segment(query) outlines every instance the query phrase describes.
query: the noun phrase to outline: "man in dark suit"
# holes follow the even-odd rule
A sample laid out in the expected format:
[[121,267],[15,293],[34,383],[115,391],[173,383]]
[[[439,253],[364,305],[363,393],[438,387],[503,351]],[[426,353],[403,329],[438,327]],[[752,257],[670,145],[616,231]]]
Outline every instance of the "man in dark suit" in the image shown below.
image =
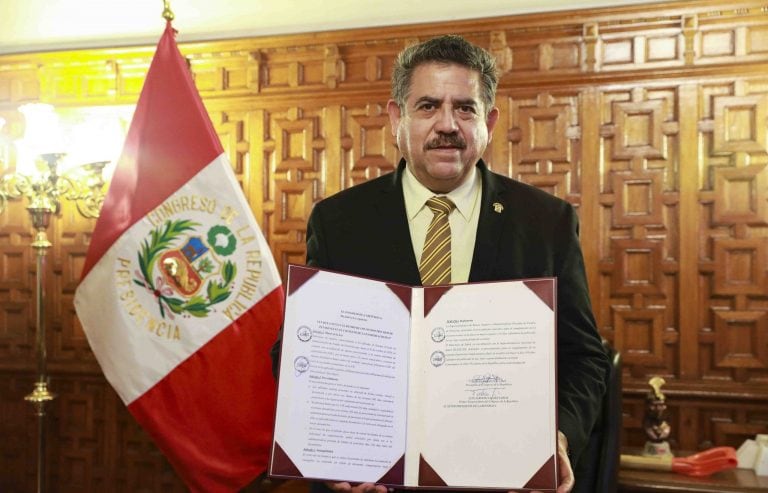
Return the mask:
[[[497,77],[492,55],[457,36],[442,36],[405,49],[398,57],[393,75],[392,99],[387,104],[393,132],[403,158],[395,172],[351,188],[319,202],[310,216],[307,232],[307,263],[312,266],[410,285],[422,284],[423,251],[434,216],[426,201],[433,196],[447,197],[452,205],[447,224],[450,231],[450,256],[436,283],[459,283],[552,276],[557,277],[559,402],[558,462],[560,473],[559,493],[572,491],[574,480],[571,464],[582,452],[599,411],[608,365],[592,315],[578,235],[577,217],[570,204],[535,188],[491,172],[481,160],[500,112],[494,105]],[[339,492],[385,492],[383,485],[332,483],[327,486]]]

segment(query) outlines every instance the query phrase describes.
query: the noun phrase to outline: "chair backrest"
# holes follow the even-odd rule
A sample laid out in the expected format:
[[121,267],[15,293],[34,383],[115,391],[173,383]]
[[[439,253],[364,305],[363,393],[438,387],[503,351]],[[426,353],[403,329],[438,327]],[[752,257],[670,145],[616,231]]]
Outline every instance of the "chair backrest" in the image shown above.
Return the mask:
[[576,483],[573,493],[617,493],[622,423],[622,379],[621,356],[605,339],[603,345],[611,362],[611,371],[606,382],[606,389],[601,408],[601,413],[590,436],[587,445],[574,469]]
[[607,385],[607,390],[603,401],[602,416],[602,428],[603,436],[601,441],[599,466],[595,492],[613,493],[617,491],[620,456],[622,421],[622,367],[621,354],[604,341],[604,345],[611,361],[611,373]]

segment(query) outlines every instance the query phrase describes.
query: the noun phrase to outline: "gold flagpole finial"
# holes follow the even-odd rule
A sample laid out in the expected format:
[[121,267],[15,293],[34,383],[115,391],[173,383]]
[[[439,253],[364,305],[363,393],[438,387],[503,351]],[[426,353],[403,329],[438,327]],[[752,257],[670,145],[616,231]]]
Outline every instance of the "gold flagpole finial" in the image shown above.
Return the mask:
[[163,18],[170,22],[174,19],[174,15],[170,8],[169,1],[170,0],[163,0],[164,8],[162,15]]

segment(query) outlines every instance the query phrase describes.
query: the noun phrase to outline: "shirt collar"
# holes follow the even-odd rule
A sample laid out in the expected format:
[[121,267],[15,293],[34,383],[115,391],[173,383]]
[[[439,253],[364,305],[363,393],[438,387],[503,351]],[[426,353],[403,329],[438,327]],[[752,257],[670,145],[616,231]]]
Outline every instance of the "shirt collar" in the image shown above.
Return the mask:
[[[481,190],[481,181],[480,176],[475,166],[473,166],[470,173],[461,185],[447,194],[437,194],[438,195],[446,195],[456,205],[456,209],[465,220],[469,221]],[[403,174],[402,182],[407,216],[410,222],[425,206],[427,200],[436,195],[418,181],[407,165]]]

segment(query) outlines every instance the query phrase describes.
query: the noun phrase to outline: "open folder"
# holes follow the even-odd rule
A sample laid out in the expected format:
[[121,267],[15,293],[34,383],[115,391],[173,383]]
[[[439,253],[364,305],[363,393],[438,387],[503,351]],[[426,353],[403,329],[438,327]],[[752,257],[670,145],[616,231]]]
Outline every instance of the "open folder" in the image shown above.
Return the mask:
[[270,467],[270,476],[335,481],[368,482],[405,487],[555,490],[557,482],[556,319],[556,279],[549,278],[425,287],[412,287],[291,264],[289,268],[279,376],[276,421]]

